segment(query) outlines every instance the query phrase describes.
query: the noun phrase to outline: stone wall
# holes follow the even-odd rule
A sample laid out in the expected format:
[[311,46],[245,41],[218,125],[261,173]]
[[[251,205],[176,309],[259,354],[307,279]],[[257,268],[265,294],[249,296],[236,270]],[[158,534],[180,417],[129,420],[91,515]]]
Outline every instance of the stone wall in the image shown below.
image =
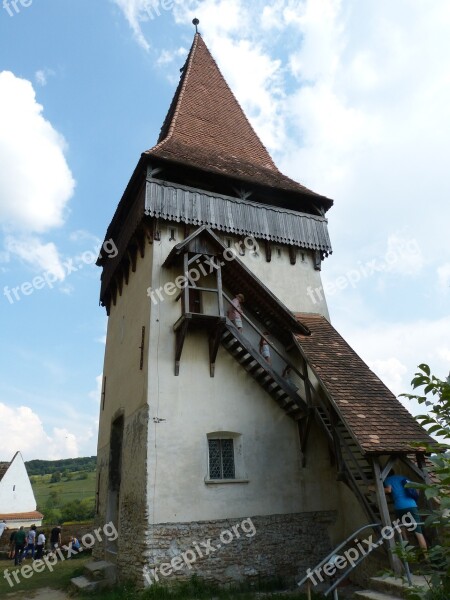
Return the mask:
[[[281,515],[259,516],[248,518],[172,524],[158,524],[150,527],[147,536],[148,541],[146,578],[140,578],[144,585],[149,585],[149,581],[167,584],[187,579],[194,574],[205,580],[221,584],[281,577],[288,581],[300,580],[308,568],[313,567],[332,549],[327,529],[337,519],[334,511],[317,512]],[[180,569],[174,558],[188,552],[187,559],[192,563],[190,570],[184,561]],[[170,569],[163,564],[172,562],[178,570],[174,570],[165,577],[160,574],[161,567],[164,573]]]
[[[122,468],[119,505],[119,514],[118,523],[115,523],[119,536],[114,548],[106,540],[101,544],[96,544],[93,550],[93,558],[100,560],[107,560],[117,564],[119,578],[123,580],[139,580],[145,563],[146,537],[146,530],[148,526],[147,489],[146,469],[147,445],[148,407],[144,407],[125,419],[122,453]],[[98,513],[95,520],[96,527],[103,527],[109,520],[107,507],[108,491],[109,456],[108,447],[97,456],[98,473],[100,484]]]

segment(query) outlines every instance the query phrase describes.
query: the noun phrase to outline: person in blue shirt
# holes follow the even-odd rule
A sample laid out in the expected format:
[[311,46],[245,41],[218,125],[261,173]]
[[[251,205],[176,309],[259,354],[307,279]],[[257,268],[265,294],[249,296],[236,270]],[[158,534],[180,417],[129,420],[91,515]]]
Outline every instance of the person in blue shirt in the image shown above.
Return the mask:
[[393,500],[396,513],[399,518],[403,517],[403,515],[410,514],[416,523],[417,525],[414,532],[418,541],[419,547],[425,551],[427,550],[427,544],[422,530],[422,526],[419,524],[421,520],[416,502],[407,492],[404,486],[405,482],[409,482],[405,476],[401,475],[397,475],[391,470],[392,474],[387,477],[384,482],[384,489],[386,493],[391,495]]

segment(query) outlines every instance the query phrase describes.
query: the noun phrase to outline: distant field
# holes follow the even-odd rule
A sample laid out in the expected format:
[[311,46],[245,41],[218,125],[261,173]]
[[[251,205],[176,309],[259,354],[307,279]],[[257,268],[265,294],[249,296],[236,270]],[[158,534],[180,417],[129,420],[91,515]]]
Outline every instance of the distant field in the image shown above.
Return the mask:
[[34,476],[38,481],[32,484],[38,507],[42,509],[45,505],[51,492],[57,491],[60,500],[59,504],[63,505],[73,500],[80,500],[95,496],[95,488],[96,472],[88,472],[88,479],[77,480],[78,473],[73,473],[73,480],[68,481],[64,480],[57,483],[50,483],[51,475]]

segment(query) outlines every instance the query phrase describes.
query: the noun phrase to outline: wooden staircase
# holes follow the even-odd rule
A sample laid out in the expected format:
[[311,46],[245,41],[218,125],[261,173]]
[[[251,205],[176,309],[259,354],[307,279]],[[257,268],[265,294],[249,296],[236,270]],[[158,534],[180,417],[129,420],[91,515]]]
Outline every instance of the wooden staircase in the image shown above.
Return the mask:
[[275,372],[269,364],[244,336],[240,334],[236,327],[227,320],[221,339],[221,342],[224,347],[235,359],[266,391],[290,417],[297,421],[306,415],[308,408],[306,403],[291,384],[279,374]]
[[274,371],[248,339],[238,331],[236,327],[227,318],[221,337],[221,342],[224,347],[243,368],[253,377],[291,418],[299,423],[313,412],[317,422],[328,438],[330,448],[336,459],[338,470],[338,478],[349,486],[363,506],[370,522],[381,522],[381,517],[374,493],[368,490],[368,486],[375,484],[373,468],[369,459],[365,457],[358,445],[345,425],[338,417],[335,412],[326,407],[308,380],[305,381],[309,403],[302,398],[295,387],[287,380]]
[[368,458],[365,457],[358,445],[344,424],[341,420],[337,420],[333,423],[330,415],[324,407],[315,406],[317,421],[325,432],[328,438],[334,452],[337,456],[339,469],[338,474],[338,478],[348,485],[357,496],[364,507],[367,515],[371,522],[381,522],[381,517],[374,493],[368,490],[368,486],[375,485],[374,475],[372,465]]

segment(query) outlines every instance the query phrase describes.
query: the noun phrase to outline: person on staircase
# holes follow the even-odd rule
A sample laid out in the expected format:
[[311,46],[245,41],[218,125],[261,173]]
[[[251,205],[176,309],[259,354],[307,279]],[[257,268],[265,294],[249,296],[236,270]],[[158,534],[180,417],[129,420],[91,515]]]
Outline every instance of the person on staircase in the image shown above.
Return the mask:
[[405,515],[409,514],[416,523],[416,528],[414,532],[420,548],[426,553],[428,549],[427,545],[420,522],[421,520],[418,510],[418,506],[416,500],[413,496],[415,495],[411,488],[405,488],[405,484],[410,482],[404,475],[397,475],[392,469],[391,474],[384,480],[384,489],[386,494],[390,494],[392,498],[397,517],[401,518]]
[[270,347],[268,343],[267,337],[268,333],[266,330],[261,337],[259,343],[259,349],[260,353],[269,365],[273,364],[271,362]]
[[243,312],[242,305],[245,301],[245,297],[242,293],[238,293],[235,298],[231,302],[231,306],[228,312],[228,317],[234,324],[241,334],[243,330],[242,317]]

